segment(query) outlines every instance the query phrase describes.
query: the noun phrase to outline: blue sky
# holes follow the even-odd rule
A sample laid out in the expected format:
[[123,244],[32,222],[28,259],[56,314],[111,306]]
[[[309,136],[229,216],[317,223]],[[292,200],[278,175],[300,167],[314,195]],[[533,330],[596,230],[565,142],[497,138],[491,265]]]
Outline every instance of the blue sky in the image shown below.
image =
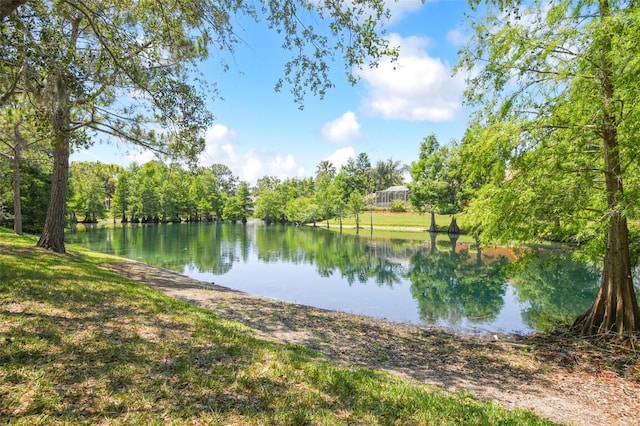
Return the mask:
[[[225,163],[241,179],[254,183],[258,178],[268,175],[281,178],[313,176],[319,162],[328,159],[338,167],[360,152],[366,152],[373,163],[390,158],[409,164],[417,159],[420,143],[425,136],[433,132],[443,144],[463,136],[469,113],[462,105],[463,77],[450,75],[466,36],[464,14],[470,10],[465,0],[430,0],[424,4],[419,0],[388,2],[394,16],[388,27],[388,36],[394,45],[400,45],[399,67],[394,71],[390,64],[382,62],[377,69],[366,69],[361,72],[359,83],[353,86],[346,81],[343,63],[336,63],[332,70],[332,78],[336,86],[328,92],[323,100],[309,95],[301,112],[286,87],[278,93],[273,90],[289,54],[281,49],[279,36],[262,25],[243,25],[235,29],[246,43],[238,46],[234,54],[225,58],[231,69],[223,72],[218,59],[214,58],[202,64],[200,69],[209,81],[215,82],[222,97],[209,105],[217,120],[206,132],[207,147],[200,157],[200,164]],[[142,163],[154,158],[151,153],[138,151],[125,144],[108,145],[96,144],[88,150],[72,154],[71,161],[97,161],[127,165],[134,161]]]

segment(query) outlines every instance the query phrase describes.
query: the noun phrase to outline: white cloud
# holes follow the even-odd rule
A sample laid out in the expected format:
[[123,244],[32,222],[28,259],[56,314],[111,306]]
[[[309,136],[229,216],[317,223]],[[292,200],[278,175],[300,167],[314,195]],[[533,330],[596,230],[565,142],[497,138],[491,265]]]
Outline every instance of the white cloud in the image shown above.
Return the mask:
[[[260,159],[252,153],[246,154],[243,159],[243,164],[241,168],[241,172],[239,173],[240,179],[250,182],[255,182],[265,174],[261,173],[263,167]],[[233,172],[237,168],[237,164],[229,166]]]
[[360,131],[360,125],[355,114],[351,111],[348,111],[340,117],[325,124],[321,131],[322,135],[325,139],[341,143],[350,143],[362,138]]
[[451,45],[456,46],[460,46],[464,45],[468,42],[469,38],[468,36],[464,34],[461,30],[456,28],[448,31],[446,37],[447,42]]
[[393,0],[391,1],[387,1],[385,5],[389,10],[391,14],[391,18],[390,23],[395,23],[401,20],[407,15],[418,11],[424,4],[423,0],[405,0],[401,1]]
[[128,152],[124,158],[124,164],[128,165],[135,162],[140,165],[144,164],[150,161],[160,160],[160,157],[150,150],[135,147],[130,151]]
[[264,150],[250,150],[242,153],[242,144],[236,131],[223,125],[219,124],[208,129],[205,136],[206,145],[204,151],[199,158],[199,163],[203,166],[208,166],[215,163],[221,163],[227,165],[235,175],[241,179],[250,183],[254,183],[263,176],[275,176],[281,179],[304,176],[304,169],[298,165],[293,155],[277,153]]
[[[293,155],[272,152],[265,150],[250,150],[246,152],[241,151],[242,146],[239,136],[236,131],[218,123],[207,130],[205,136],[205,148],[198,158],[199,165],[206,167],[216,163],[224,164],[230,168],[234,175],[239,177],[239,179],[253,184],[260,178],[264,176],[275,176],[283,180],[292,177],[304,177],[305,169],[298,164]],[[139,164],[143,164],[149,161],[159,159],[150,150],[131,152],[126,158],[127,164],[135,161]]]
[[232,145],[238,142],[238,136],[235,131],[221,124],[217,124],[208,128],[205,134],[205,149],[199,156],[199,163],[209,165],[215,163],[220,163],[217,158],[222,155],[229,155],[229,149],[232,149]]
[[400,56],[396,65],[389,61],[381,62],[378,67],[363,69],[357,72],[364,81],[369,93],[363,101],[365,109],[386,119],[439,122],[453,120],[456,112],[461,106],[462,93],[464,88],[464,77],[460,75],[452,77],[450,66],[437,58],[432,58],[426,50],[430,43],[428,37],[412,36],[404,38],[397,34],[391,34],[389,38],[391,45],[400,46]]
[[355,150],[351,147],[347,147],[336,150],[333,154],[325,159],[332,163],[338,172],[342,166],[345,165],[350,158],[355,158]]

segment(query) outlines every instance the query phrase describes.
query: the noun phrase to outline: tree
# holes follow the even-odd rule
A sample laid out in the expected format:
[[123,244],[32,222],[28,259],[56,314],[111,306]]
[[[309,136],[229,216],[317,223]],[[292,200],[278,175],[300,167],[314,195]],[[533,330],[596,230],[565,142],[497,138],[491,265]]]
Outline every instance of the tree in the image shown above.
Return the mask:
[[356,230],[360,229],[360,214],[365,205],[365,200],[363,196],[360,192],[356,190],[357,191],[351,192],[349,197],[347,206],[350,213],[354,215],[356,223]]
[[[193,158],[203,147],[202,131],[211,121],[211,115],[204,107],[204,92],[189,84],[198,80],[191,78],[196,62],[207,57],[210,45],[217,50],[232,51],[238,40],[230,16],[243,15],[258,20],[262,17],[283,36],[283,47],[296,53],[285,66],[284,76],[275,86],[279,90],[285,82],[291,85],[295,101],[301,103],[306,88],[321,96],[333,85],[328,75],[329,65],[338,53],[344,55],[346,71],[351,81],[355,80],[353,70],[368,63],[375,67],[377,58],[389,55],[396,58],[397,53],[381,35],[383,31],[379,23],[387,13],[383,2],[371,0],[360,2],[253,2],[210,1],[187,3],[178,1],[122,2],[109,1],[97,3],[71,1],[62,3],[27,0],[0,3],[3,49],[9,33],[12,44],[16,40],[24,44],[15,55],[4,48],[0,68],[3,79],[2,102],[12,95],[21,75],[11,70],[29,70],[31,86],[25,88],[41,111],[41,115],[53,133],[54,175],[46,225],[37,245],[64,252],[64,211],[69,153],[72,146],[88,142],[88,132],[100,132],[166,153]],[[122,92],[139,94],[134,102],[115,102]],[[326,21],[326,28],[316,29],[307,22]],[[157,126],[161,131],[149,131],[149,124]]]
[[251,193],[247,182],[241,181],[236,196],[238,197],[242,211],[242,218],[245,222],[247,217],[249,217],[254,206],[253,201],[251,197]]
[[[21,193],[20,202],[21,206],[20,208],[22,219],[21,223],[23,231],[35,234],[42,232],[44,224],[51,182],[51,165],[46,161],[22,161],[19,167]],[[1,167],[5,164],[0,163],[0,197],[4,206],[9,209],[13,209],[14,195],[12,178],[13,174],[10,168]]]
[[165,165],[157,161],[150,161],[139,167],[134,167],[134,171],[131,179],[129,203],[130,215],[133,221],[153,222],[159,219],[162,213],[161,192],[162,184],[166,180]]
[[385,161],[379,160],[373,169],[372,173],[374,188],[375,191],[384,190],[392,186],[402,185],[404,181],[403,173],[409,169],[399,161],[390,158]]
[[197,207],[197,212],[207,220],[213,220],[214,218],[221,218],[224,204],[222,189],[213,172],[209,168],[198,169],[198,173],[193,178],[190,189],[190,194],[191,202]]
[[13,98],[6,102],[6,107],[0,113],[0,158],[10,162],[12,171],[13,209],[14,232],[21,235],[23,231],[22,220],[21,185],[21,177],[20,170],[24,161],[42,160],[46,153],[43,147],[44,135],[39,130],[32,109],[23,103],[24,99]]
[[370,193],[373,189],[373,170],[369,159],[367,153],[359,153],[356,159],[350,158],[340,171],[339,175],[342,174],[344,179],[343,198],[346,201],[352,192],[357,191],[361,194],[365,194]]
[[328,177],[330,181],[335,177],[336,173],[336,169],[332,162],[328,160],[322,160],[318,165],[316,171],[316,180],[323,176]]
[[238,177],[234,176],[231,170],[228,166],[221,164],[217,163],[210,166],[210,169],[219,184],[222,191],[225,197],[235,195],[238,187]]
[[471,207],[470,213],[486,237],[500,240],[552,238],[583,243],[585,249],[600,254],[603,265],[600,290],[592,306],[576,319],[574,326],[584,334],[615,332],[620,334],[640,331],[640,311],[633,286],[628,219],[638,217],[637,199],[640,187],[624,185],[636,179],[640,172],[637,160],[640,150],[637,137],[640,124],[640,89],[637,84],[640,65],[636,53],[640,48],[640,11],[635,2],[608,0],[576,2],[565,0],[549,4],[536,3],[525,6],[515,1],[488,2],[486,16],[474,24],[475,38],[463,54],[459,68],[473,70],[466,99],[477,108],[473,122],[465,136],[461,154],[470,178],[482,177],[486,182]]
[[222,217],[222,219],[226,221],[230,221],[234,223],[240,220],[244,217],[243,212],[242,206],[239,197],[234,196],[227,199],[224,206]]
[[241,220],[245,223],[250,214],[253,207],[253,202],[252,202],[248,183],[243,181],[239,186],[236,195],[230,197],[226,200],[222,216],[223,220],[228,220],[234,222]]
[[112,204],[112,209],[114,220],[117,214],[120,214],[122,224],[128,222],[127,213],[129,209],[129,205],[131,186],[130,188],[132,175],[130,170],[122,170],[117,176]]
[[287,202],[285,207],[285,211],[288,221],[295,224],[315,223],[318,219],[320,214],[320,210],[318,206],[312,198],[302,196],[292,199]]
[[105,202],[107,198],[104,182],[101,180],[98,172],[99,168],[99,163],[85,162],[73,162],[70,167],[69,184],[72,188],[68,204],[69,209],[73,214],[74,219],[82,213],[84,222],[96,222],[98,218],[104,218],[106,210]]
[[282,220],[285,214],[285,207],[286,201],[282,193],[276,189],[264,189],[259,192],[259,194],[255,204],[255,217],[265,221],[268,225],[276,222]]
[[320,220],[327,220],[327,227],[329,227],[329,219],[337,212],[340,195],[330,173],[319,172],[316,176],[315,185],[315,193],[314,195],[315,203],[318,207],[319,211]]
[[350,192],[349,180],[343,169],[336,176],[332,183],[333,190],[336,194],[334,210],[336,217],[338,217],[340,230],[342,230],[342,220],[346,215]]
[[[333,84],[328,76],[329,65],[337,55],[343,55],[348,79],[355,82],[356,69],[367,64],[373,67],[381,56],[397,57],[397,52],[383,36],[381,24],[389,14],[381,0],[368,0],[356,3],[344,1],[312,3],[307,1],[275,2],[270,1],[248,2],[217,1],[187,2],[176,1],[122,2],[108,1],[97,4],[71,0],[63,4],[34,0],[4,2],[0,4],[0,24],[25,36],[15,38],[29,44],[19,52],[28,52],[37,77],[32,93],[56,137],[51,141],[54,148],[54,176],[46,225],[38,245],[58,251],[64,251],[63,232],[70,146],[86,137],[79,129],[98,131],[166,153],[193,158],[203,147],[202,131],[211,121],[211,115],[204,107],[204,93],[188,83],[199,80],[191,78],[196,62],[208,56],[208,47],[213,46],[216,50],[231,51],[240,38],[236,36],[232,16],[243,15],[259,21],[262,16],[283,38],[283,47],[294,52],[293,58],[285,64],[284,76],[276,85],[277,90],[289,83],[295,101],[301,104],[307,88],[321,97]],[[123,91],[139,94],[134,102],[115,102]],[[4,76],[8,62],[3,54],[0,70]],[[158,124],[162,131],[148,131],[149,123]],[[326,27],[315,30],[317,21],[326,22]]]
[[[211,114],[204,109],[204,101],[196,89],[187,83],[189,75],[188,61],[206,56],[190,38],[197,35],[206,6],[201,3],[181,8],[179,3],[167,4],[151,13],[145,13],[144,7],[152,7],[151,3],[102,2],[98,4],[83,2],[58,3],[32,0],[20,7],[2,24],[4,28],[21,33],[24,46],[17,50],[25,53],[25,68],[31,72],[22,91],[37,108],[43,122],[52,134],[53,172],[51,195],[45,223],[38,246],[64,252],[64,225],[70,150],[75,146],[88,144],[90,133],[100,132],[165,152],[193,156],[203,145],[202,130],[211,122]],[[116,101],[123,90],[142,94],[138,103]],[[152,121],[164,129],[160,132],[147,130]]]
[[[435,135],[432,134],[424,138],[420,146],[419,160],[411,164],[411,172],[412,182],[407,185],[411,191],[409,202],[419,213],[430,212],[431,218],[430,231],[437,232],[435,221],[435,212],[447,214],[459,212],[460,207],[459,187],[458,180],[453,175],[453,170],[450,166],[453,157],[449,147],[440,145]],[[449,233],[458,233],[459,229],[453,216],[449,229]]]

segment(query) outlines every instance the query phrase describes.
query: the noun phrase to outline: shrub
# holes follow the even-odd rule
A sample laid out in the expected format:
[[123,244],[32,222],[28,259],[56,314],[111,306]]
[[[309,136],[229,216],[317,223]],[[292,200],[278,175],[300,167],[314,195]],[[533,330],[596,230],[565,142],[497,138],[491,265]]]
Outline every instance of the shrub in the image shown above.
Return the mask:
[[397,212],[395,213],[402,212],[406,212],[408,208],[407,204],[404,201],[400,200],[395,200],[391,202],[389,209],[392,212]]

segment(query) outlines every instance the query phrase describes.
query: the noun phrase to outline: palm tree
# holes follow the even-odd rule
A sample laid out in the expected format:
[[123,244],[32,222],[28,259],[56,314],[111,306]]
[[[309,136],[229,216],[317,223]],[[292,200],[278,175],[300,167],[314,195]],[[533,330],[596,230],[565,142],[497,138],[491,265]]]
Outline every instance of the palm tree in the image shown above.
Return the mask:
[[323,160],[317,165],[316,178],[317,180],[321,176],[327,176],[331,181],[335,177],[336,173],[336,169],[332,162],[328,160]]
[[391,158],[385,161],[380,160],[376,163],[373,172],[375,191],[386,189],[391,186],[403,184],[404,180],[403,174],[408,170],[407,166],[402,164],[400,161],[396,161]]

